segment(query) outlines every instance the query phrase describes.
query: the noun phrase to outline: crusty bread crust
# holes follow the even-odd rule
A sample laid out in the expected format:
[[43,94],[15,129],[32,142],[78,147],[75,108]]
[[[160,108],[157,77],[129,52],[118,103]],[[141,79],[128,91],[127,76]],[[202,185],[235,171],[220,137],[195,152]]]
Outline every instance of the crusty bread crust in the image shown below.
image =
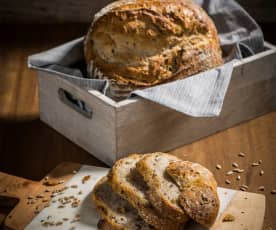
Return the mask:
[[149,189],[143,180],[142,176],[138,172],[136,169],[136,163],[148,155],[137,154],[133,154],[117,161],[112,168],[109,174],[109,178],[112,189],[125,199],[130,203],[137,209],[139,214],[144,220],[146,222],[151,225],[156,229],[163,230],[178,230],[183,229],[182,224],[176,222],[164,216],[160,213],[153,207],[148,199],[146,194]]
[[136,164],[136,168],[138,172],[142,175],[149,188],[148,197],[152,205],[164,215],[173,220],[180,223],[185,224],[189,219],[178,203],[178,198],[180,193],[179,189],[169,177],[165,175],[165,171],[168,164],[175,161],[180,161],[180,159],[174,156],[168,154],[162,153],[153,153],[145,157]]
[[96,14],[93,22],[85,39],[84,46],[84,51],[90,77],[108,78],[112,81],[111,88],[111,92],[116,96],[125,95],[130,91],[139,88],[143,88],[178,79],[181,79],[191,75],[220,65],[223,63],[219,41],[216,29],[213,22],[203,9],[191,1],[171,0],[153,0],[149,1],[143,0],[120,0],[109,5]]
[[215,179],[212,173],[207,169],[199,164],[186,161],[179,161],[170,163],[166,170],[167,172],[173,179],[178,185],[181,191],[179,196],[180,204],[183,208],[186,213],[194,220],[204,226],[208,227],[212,226],[218,214],[220,204],[217,192],[217,184]]

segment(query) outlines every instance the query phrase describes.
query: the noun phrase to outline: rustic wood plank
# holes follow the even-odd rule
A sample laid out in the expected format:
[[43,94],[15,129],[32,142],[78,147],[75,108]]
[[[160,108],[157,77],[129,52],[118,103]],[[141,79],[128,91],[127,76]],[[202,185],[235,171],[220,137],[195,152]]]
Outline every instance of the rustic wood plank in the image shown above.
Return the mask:
[[[9,23],[53,23],[76,22],[91,22],[93,14],[104,6],[113,1],[113,0],[92,1],[87,0],[71,1],[73,0],[68,1],[52,0],[48,1],[36,0],[35,2],[30,0],[23,0],[19,1],[13,0],[2,0],[0,3],[0,22]],[[271,0],[266,0],[265,2],[257,0],[253,1],[245,0],[239,0],[238,2],[248,10],[251,15],[259,21],[274,22],[276,21],[275,12],[274,14],[276,8],[275,1]]]
[[[75,163],[63,163],[57,167],[47,175],[42,180],[38,182],[29,180],[22,178],[17,177],[0,172],[0,196],[13,197],[17,198],[19,200],[17,205],[15,207],[9,214],[5,220],[4,226],[10,229],[15,229],[17,230],[24,229],[29,222],[45,207],[46,207],[51,199],[52,191],[57,190],[63,188],[65,183],[72,178],[74,170],[78,170],[80,167],[80,165]],[[58,184],[54,186],[45,186],[44,183],[47,176],[47,180],[54,181],[64,181],[64,183]],[[34,199],[39,195],[43,195],[43,198],[39,199]],[[29,199],[31,196],[34,203],[30,203],[31,199]],[[51,192],[45,192],[46,189]]]
[[[239,125],[193,143],[171,151],[171,153],[183,159],[199,162],[212,170],[218,182],[219,186],[236,189],[240,189],[238,187],[244,184],[250,186],[248,191],[261,193],[266,196],[266,209],[264,225],[264,229],[276,226],[276,221],[274,217],[275,211],[275,196],[270,193],[276,186],[275,163],[274,154],[276,150],[276,146],[275,142],[276,136],[276,112],[271,113],[243,124]],[[244,173],[240,174],[241,178],[241,181],[236,180],[236,175],[226,176],[226,172],[232,169],[232,162],[237,162],[240,168],[245,169]],[[251,164],[260,160],[263,162],[259,167],[252,167]],[[265,191],[263,192],[258,191],[259,186],[265,186]],[[237,156],[241,151],[246,155],[244,158]],[[222,166],[222,170],[216,170],[216,165],[219,164]],[[265,174],[263,176],[259,176],[260,170],[264,170]],[[231,181],[230,185],[225,184],[226,179]]]

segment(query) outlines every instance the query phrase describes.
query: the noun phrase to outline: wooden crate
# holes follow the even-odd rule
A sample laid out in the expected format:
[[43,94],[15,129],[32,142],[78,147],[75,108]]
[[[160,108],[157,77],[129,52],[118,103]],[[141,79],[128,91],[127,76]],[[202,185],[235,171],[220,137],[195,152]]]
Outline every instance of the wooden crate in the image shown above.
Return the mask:
[[[274,110],[276,106],[276,47],[266,43],[267,50],[251,57],[241,60],[235,64],[232,77],[220,117],[210,118],[193,118],[141,98],[129,99],[117,103],[97,91],[87,91],[54,74],[39,71],[40,116],[43,121],[74,142],[101,160],[110,165],[117,159],[134,152],[140,153],[158,151],[167,151],[199,139]],[[68,92],[78,99],[82,100],[91,108],[93,112],[86,112],[71,104],[63,92]]]

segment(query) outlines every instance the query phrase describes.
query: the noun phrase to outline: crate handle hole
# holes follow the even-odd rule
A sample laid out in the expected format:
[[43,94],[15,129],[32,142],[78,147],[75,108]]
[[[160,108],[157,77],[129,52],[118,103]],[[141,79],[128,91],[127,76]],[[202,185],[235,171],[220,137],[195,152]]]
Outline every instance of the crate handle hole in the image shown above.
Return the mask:
[[93,110],[87,104],[87,103],[80,99],[76,97],[67,91],[61,88],[58,89],[58,94],[60,99],[63,103],[79,113],[85,117],[91,119],[93,114]]

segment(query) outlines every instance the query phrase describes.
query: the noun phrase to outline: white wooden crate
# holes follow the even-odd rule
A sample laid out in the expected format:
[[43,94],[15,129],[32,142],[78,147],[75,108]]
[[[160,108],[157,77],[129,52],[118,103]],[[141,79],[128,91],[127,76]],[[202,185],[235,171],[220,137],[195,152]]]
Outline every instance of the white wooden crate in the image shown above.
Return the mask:
[[[117,159],[131,153],[140,153],[158,151],[167,151],[199,139],[274,110],[276,109],[276,47],[266,43],[267,50],[251,57],[243,59],[235,64],[231,81],[225,100],[221,115],[214,118],[193,118],[151,102],[138,98],[125,100],[117,103],[97,91],[87,91],[54,74],[41,71],[38,72],[39,81],[40,113],[41,120],[101,160],[110,165]],[[84,113],[70,104],[62,92],[66,91],[84,102],[93,110],[91,114]]]

